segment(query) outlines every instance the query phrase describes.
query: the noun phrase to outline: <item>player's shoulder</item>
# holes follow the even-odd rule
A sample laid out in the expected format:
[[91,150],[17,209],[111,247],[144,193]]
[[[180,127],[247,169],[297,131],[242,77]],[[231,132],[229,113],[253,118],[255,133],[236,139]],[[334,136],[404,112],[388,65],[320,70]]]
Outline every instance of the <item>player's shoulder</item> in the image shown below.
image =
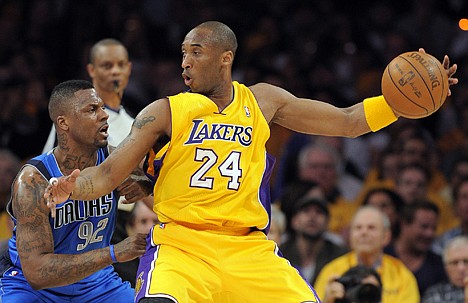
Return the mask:
[[254,94],[257,93],[266,93],[272,89],[277,89],[278,87],[274,85],[264,82],[260,82],[249,86],[248,87]]
[[164,111],[169,109],[169,99],[168,97],[165,97],[157,99],[150,103],[140,111],[136,117],[136,119],[150,115],[152,116],[158,114],[160,115],[164,113]]
[[[40,194],[44,191],[48,184],[48,181],[44,175],[35,166],[26,164],[19,171],[13,182],[12,187],[12,191],[11,200],[19,200],[22,202],[26,196],[36,196],[36,194]],[[17,199],[19,197],[23,197],[23,198]]]
[[275,85],[263,82],[258,83],[248,87],[259,101],[266,100],[269,102],[280,101],[288,100],[291,94],[285,89]]
[[42,175],[36,163],[40,163],[40,161],[36,161],[34,162],[28,161],[20,168],[17,174],[15,181],[19,178],[23,179],[33,177],[37,175],[42,176]]

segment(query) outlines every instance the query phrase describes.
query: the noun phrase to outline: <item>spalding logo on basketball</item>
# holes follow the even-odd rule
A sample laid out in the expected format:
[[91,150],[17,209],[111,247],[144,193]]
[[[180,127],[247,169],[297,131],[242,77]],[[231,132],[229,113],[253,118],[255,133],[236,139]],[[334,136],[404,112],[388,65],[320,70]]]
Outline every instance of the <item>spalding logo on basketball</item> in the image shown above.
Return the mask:
[[438,60],[431,55],[421,52],[406,52],[393,59],[387,66],[382,77],[382,93],[388,103],[396,113],[404,117],[414,119],[428,116],[439,109],[444,102],[447,96],[449,87],[447,74],[442,65]]

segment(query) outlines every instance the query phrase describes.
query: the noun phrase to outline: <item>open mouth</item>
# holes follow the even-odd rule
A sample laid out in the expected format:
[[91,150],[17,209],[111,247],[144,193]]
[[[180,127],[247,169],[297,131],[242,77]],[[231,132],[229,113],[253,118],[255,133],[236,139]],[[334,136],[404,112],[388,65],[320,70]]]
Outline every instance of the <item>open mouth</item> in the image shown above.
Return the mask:
[[193,79],[191,77],[184,73],[182,73],[182,76],[184,80],[184,82],[186,86],[190,86],[193,82]]
[[106,137],[108,136],[108,129],[109,127],[107,123],[99,129],[99,133],[100,133]]

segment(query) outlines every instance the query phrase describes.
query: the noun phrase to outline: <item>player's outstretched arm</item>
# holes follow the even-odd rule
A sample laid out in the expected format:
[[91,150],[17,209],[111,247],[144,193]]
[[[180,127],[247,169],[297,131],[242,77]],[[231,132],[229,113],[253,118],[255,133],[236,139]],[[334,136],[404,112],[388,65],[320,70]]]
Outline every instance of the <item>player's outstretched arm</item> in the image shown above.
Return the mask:
[[[287,91],[279,87],[264,83],[260,83],[250,87],[257,100],[262,111],[268,122],[273,122],[292,130],[303,133],[317,135],[333,136],[356,137],[371,131],[376,131],[396,121],[399,115],[393,110],[382,96],[370,97],[352,106],[345,108],[339,108],[325,102],[303,98],[299,98]],[[442,64],[448,76],[449,87],[458,84],[458,79],[453,77],[457,70],[457,64],[450,65],[449,57],[445,55]],[[447,95],[451,94],[450,88]],[[419,51],[425,52],[423,48]]]
[[74,181],[74,188],[70,188],[65,177],[58,178],[57,182],[49,187],[45,193],[45,197],[51,203],[61,203],[71,194],[72,199],[89,200],[98,198],[118,187],[124,180],[139,164],[158,139],[164,135],[170,135],[170,113],[169,104],[167,99],[159,99],[149,105],[140,112],[135,119],[130,133],[116,148],[103,163],[97,166],[86,168],[77,175]]
[[347,108],[339,108],[325,102],[303,98],[299,98],[287,91],[279,87],[264,83],[260,83],[250,87],[255,96],[264,115],[268,122],[273,122],[292,130],[302,133],[319,135],[334,136],[356,137],[370,131],[369,125],[367,123],[362,102]]
[[[44,197],[44,191],[49,182],[33,167],[24,167],[13,184],[12,199],[13,214],[17,221],[16,231],[17,247],[25,277],[34,289],[41,289],[66,285],[76,282],[113,263],[109,247],[95,250],[80,254],[55,254],[53,237],[49,221],[50,210],[47,206]],[[139,234],[128,238],[114,246],[115,257],[118,262],[125,262],[140,256],[145,252],[145,234]]]

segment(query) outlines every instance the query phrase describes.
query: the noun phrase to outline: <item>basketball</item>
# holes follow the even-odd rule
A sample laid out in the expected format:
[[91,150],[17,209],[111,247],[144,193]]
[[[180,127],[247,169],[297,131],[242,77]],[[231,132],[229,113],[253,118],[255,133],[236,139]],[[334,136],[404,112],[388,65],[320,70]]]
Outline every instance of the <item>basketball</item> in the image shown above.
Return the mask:
[[442,65],[436,58],[431,55],[417,51],[402,53],[392,60],[387,66],[384,71],[381,82],[382,88],[382,93],[387,102],[395,112],[404,117],[414,119],[425,117],[430,115],[439,109],[446,99],[449,87],[448,78],[447,74]]

